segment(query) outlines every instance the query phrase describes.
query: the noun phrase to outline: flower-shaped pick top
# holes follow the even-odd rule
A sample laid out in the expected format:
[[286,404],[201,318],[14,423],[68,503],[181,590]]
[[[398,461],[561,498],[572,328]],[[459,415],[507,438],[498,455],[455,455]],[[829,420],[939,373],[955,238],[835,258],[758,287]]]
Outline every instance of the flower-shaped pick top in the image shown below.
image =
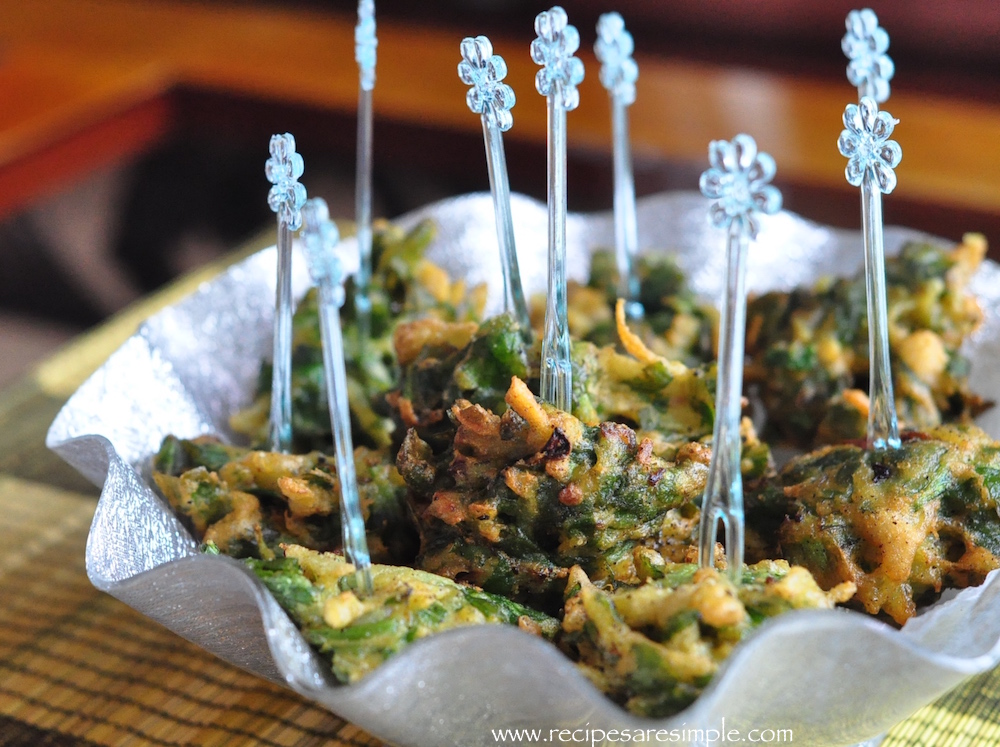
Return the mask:
[[709,158],[711,167],[702,174],[700,180],[700,189],[705,196],[716,201],[710,208],[710,219],[716,227],[729,227],[735,220],[745,224],[751,238],[756,237],[759,228],[754,213],[774,214],[780,209],[782,201],[780,190],[769,184],[775,174],[776,166],[773,158],[765,153],[759,153],[754,139],[747,134],[738,134],[732,141],[716,140],[709,144]]
[[368,91],[373,90],[375,83],[376,53],[377,44],[374,0],[359,0],[358,7],[358,22],[355,28],[355,58],[359,67],[361,88]]
[[330,218],[327,203],[320,198],[314,198],[307,201],[302,209],[303,226],[302,239],[310,275],[316,285],[327,282],[336,287],[342,287],[343,275],[341,263],[335,252],[335,248],[339,241],[339,232],[336,225]]
[[886,54],[889,44],[889,35],[879,24],[876,14],[870,9],[850,11],[846,19],[847,32],[842,41],[842,48],[849,61],[847,69],[847,76],[850,83],[859,88],[863,95],[869,96],[881,103],[888,99],[890,88],[889,81],[893,76],[895,68],[891,58]]
[[849,104],[844,111],[843,121],[846,128],[841,132],[838,142],[839,152],[849,159],[845,172],[847,180],[853,187],[861,185],[866,171],[871,169],[880,192],[887,194],[893,191],[897,181],[894,170],[901,160],[902,152],[898,143],[888,139],[898,121],[886,112],[880,111],[876,102],[871,98],[863,97],[859,105]]
[[514,91],[510,86],[502,82],[507,74],[507,65],[502,57],[494,54],[490,40],[484,36],[464,38],[460,45],[462,60],[458,66],[458,74],[462,82],[471,87],[466,96],[468,107],[475,113],[483,115],[503,132],[511,128],[513,120],[510,110],[515,103]]
[[269,146],[270,158],[266,161],[265,168],[266,177],[273,185],[268,194],[268,205],[291,230],[297,230],[301,225],[301,209],[306,200],[306,191],[304,186],[297,181],[304,171],[304,162],[301,155],[295,151],[295,139],[290,133],[279,135],[272,135]]
[[622,16],[616,12],[602,14],[599,18],[597,28],[598,37],[595,46],[596,57],[601,62],[600,79],[603,86],[623,104],[630,105],[636,100],[636,82],[638,75],[638,67],[632,56],[634,49],[633,37],[626,29]]
[[574,110],[579,104],[579,92],[577,87],[584,77],[584,67],[582,61],[572,55],[579,49],[579,34],[576,28],[568,23],[567,14],[561,6],[554,7],[537,15],[534,26],[537,36],[531,43],[530,52],[532,60],[542,67],[536,75],[535,84],[537,92],[544,96],[554,96],[555,102],[566,111]]

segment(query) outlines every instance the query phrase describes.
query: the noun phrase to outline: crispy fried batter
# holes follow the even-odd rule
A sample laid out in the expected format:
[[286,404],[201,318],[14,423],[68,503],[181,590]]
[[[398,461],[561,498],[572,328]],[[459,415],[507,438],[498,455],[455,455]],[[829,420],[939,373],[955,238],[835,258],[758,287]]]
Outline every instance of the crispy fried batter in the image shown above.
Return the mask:
[[[420,566],[518,599],[557,607],[568,568],[579,563],[595,578],[636,579],[631,550],[637,545],[658,546],[667,538],[690,546],[707,469],[702,460],[668,461],[654,454],[651,443],[639,440],[632,428],[612,422],[588,427],[572,415],[538,403],[516,378],[508,397],[513,406],[500,417],[468,402],[458,402],[449,413],[456,430],[452,444],[438,456],[411,430],[399,454],[397,466],[410,488],[409,496],[421,533]],[[685,537],[672,537],[679,529]]]
[[[272,557],[280,542],[293,542],[320,550],[339,549],[341,540],[339,485],[334,464],[318,451],[300,456],[248,450],[223,445],[207,437],[187,441],[171,438],[165,440],[155,466],[154,481],[169,503],[189,521],[198,539],[216,544],[221,550],[235,557]],[[355,450],[355,466],[371,556],[379,561],[405,562],[413,556],[415,540],[403,501],[404,485],[394,466],[387,461],[387,455],[360,447]]]
[[[156,484],[202,539],[226,553],[245,557],[345,683],[355,681],[413,639],[455,626],[500,621],[551,637],[556,621],[519,604],[526,601],[555,613],[563,603],[562,644],[598,686],[639,715],[668,716],[694,700],[735,645],[764,619],[794,608],[827,608],[847,601],[902,622],[943,587],[975,584],[1000,563],[1000,445],[973,428],[936,428],[944,420],[965,421],[985,404],[969,391],[960,346],[983,316],[967,287],[987,248],[983,237],[970,234],[951,252],[915,243],[887,262],[891,343],[900,420],[925,429],[898,452],[874,454],[851,445],[824,449],[796,459],[776,478],[768,448],[744,418],[742,466],[748,511],[748,558],[781,551],[805,568],[771,560],[746,568],[739,589],[716,570],[678,564],[693,560],[714,420],[716,313],[694,298],[673,261],[657,254],[639,261],[645,320],[628,326],[611,253],[594,256],[590,286],[569,288],[569,324],[580,340],[573,345],[573,413],[561,412],[536,400],[538,342],[503,314],[480,324],[485,288],[471,290],[422,257],[430,229],[423,224],[407,235],[388,226],[377,235],[372,338],[362,351],[351,298],[343,316],[354,437],[383,451],[356,450],[355,459],[370,551],[376,560],[407,561],[414,553],[412,531],[419,531],[419,566],[427,571],[375,565],[375,596],[356,595],[354,568],[340,556],[319,554],[291,542],[325,550],[340,546],[339,488],[332,464],[318,451],[298,456],[249,451],[205,439],[165,441],[157,462]],[[858,279],[823,281],[815,289],[765,295],[750,302],[747,328],[748,380],[760,387],[771,425],[802,443],[863,435],[868,411],[864,283]],[[293,405],[298,449],[330,446],[315,295],[306,296],[296,313]],[[233,419],[234,428],[263,438],[268,409],[266,366],[258,400]],[[500,597],[449,580],[474,582]]]
[[824,593],[804,568],[791,567],[783,561],[766,561],[745,568],[741,586],[735,587],[726,576],[711,568],[699,568],[692,564],[657,564],[643,585],[610,589],[593,584],[580,567],[573,567],[568,580],[563,624],[563,645],[578,657],[580,669],[613,699],[640,715],[664,718],[684,708],[695,699],[736,644],[764,620],[794,609],[828,609],[852,592],[848,584],[837,589],[836,594]]
[[[747,381],[758,385],[767,411],[769,429],[796,443],[830,443],[864,436],[866,418],[861,415],[862,402],[846,392],[867,387],[868,366],[866,297],[864,276],[822,281],[812,290],[798,289],[790,293],[768,293],[749,301],[747,352],[751,359],[746,368]],[[961,344],[979,325],[983,315],[967,285],[986,252],[985,238],[969,233],[960,245],[950,250],[929,244],[913,243],[906,245],[898,256],[886,258],[889,340],[894,367],[893,380],[900,426],[918,429],[932,427],[948,422],[967,422],[989,405],[970,391],[967,379],[967,363],[960,351]]]
[[617,332],[624,350],[643,364],[655,363],[663,359],[651,351],[643,342],[640,337],[633,333],[628,326],[625,313],[625,299],[618,299],[615,306],[615,317]]
[[498,624],[518,625],[521,629],[551,638],[559,627],[556,620],[512,602],[431,574],[409,568],[374,564],[371,568],[374,591],[370,596],[361,597],[355,593],[357,581],[354,567],[338,554],[317,552],[295,545],[283,545],[279,551],[284,556],[270,561],[248,560],[249,565],[296,622],[306,638],[329,661],[333,674],[343,683],[355,682],[413,641],[437,632],[467,625]]
[[906,437],[900,450],[870,451],[854,445],[830,446],[794,460],[780,474],[789,517],[780,528],[779,540],[785,557],[810,569],[825,589],[846,581],[857,585],[856,601],[870,614],[885,613],[900,625],[915,613],[917,603],[945,588],[980,584],[988,572],[1000,566],[1000,516],[997,512],[997,497],[1000,493],[1000,446],[976,427],[943,426]]
[[[384,397],[396,385],[394,331],[398,323],[420,318],[433,320],[419,330],[426,333],[431,326],[454,339],[475,330],[475,322],[481,318],[486,298],[484,284],[468,290],[463,280],[452,280],[446,272],[423,257],[436,229],[432,222],[425,220],[407,232],[381,221],[375,224],[372,251],[373,269],[369,291],[371,328],[367,341],[362,346],[350,278],[342,312],[343,340],[348,380],[348,397],[354,428],[354,443],[383,449],[402,439]],[[293,323],[292,412],[295,451],[300,452],[326,448],[331,439],[319,328],[318,294],[314,288],[297,305]],[[264,364],[261,371],[257,397],[251,405],[232,416],[229,423],[234,432],[244,434],[258,444],[267,443],[271,371],[270,364]],[[420,351],[420,337],[407,338],[404,330],[401,348],[408,356]]]
[[400,323],[393,332],[393,342],[399,365],[404,366],[414,363],[425,348],[431,347],[438,348],[446,346],[459,350],[469,344],[479,325],[474,322],[446,322],[432,317]]

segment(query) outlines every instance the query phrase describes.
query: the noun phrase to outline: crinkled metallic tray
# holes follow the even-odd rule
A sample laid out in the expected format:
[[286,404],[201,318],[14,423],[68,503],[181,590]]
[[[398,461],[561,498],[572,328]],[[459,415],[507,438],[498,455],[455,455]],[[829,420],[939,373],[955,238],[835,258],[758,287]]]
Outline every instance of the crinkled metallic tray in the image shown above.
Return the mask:
[[[227,415],[250,400],[261,359],[269,354],[276,256],[272,247],[241,262],[182,301],[150,318],[73,396],[51,425],[46,444],[103,489],[87,544],[87,570],[94,585],[216,655],[265,678],[283,683],[377,736],[398,745],[495,745],[494,729],[537,728],[551,744],[558,729],[604,730],[657,730],[673,744],[684,729],[791,729],[796,743],[818,746],[851,744],[873,738],[966,678],[1000,663],[1000,581],[994,572],[983,586],[961,592],[896,630],[861,614],[839,611],[790,613],[768,622],[736,651],[701,697],[677,717],[653,721],[633,716],[604,697],[552,645],[512,628],[488,626],[459,629],[421,640],[355,685],[337,685],[266,590],[236,561],[199,554],[196,542],[149,487],[149,462],[164,435],[228,434]],[[853,273],[862,263],[859,233],[831,229],[783,213],[762,219],[762,231],[748,258],[748,288],[755,291],[807,283],[822,275]],[[674,251],[697,292],[713,298],[719,291],[725,237],[707,224],[705,199],[692,193],[654,195],[639,202],[640,245],[644,251]],[[500,278],[490,196],[471,195],[431,205],[398,221],[407,226],[426,216],[440,224],[430,257],[470,282]],[[1000,400],[1000,267],[988,261],[972,283],[988,314],[985,324],[969,343],[975,391]],[[513,207],[518,250],[527,293],[545,290],[546,213],[543,204],[515,196]],[[593,248],[612,244],[611,215],[571,215],[567,224],[569,266],[572,276],[584,278]],[[891,254],[915,232],[889,228],[885,245]],[[301,256],[296,256],[295,292],[303,293],[308,283]],[[979,421],[995,437],[1000,436],[1000,413],[993,411]]]

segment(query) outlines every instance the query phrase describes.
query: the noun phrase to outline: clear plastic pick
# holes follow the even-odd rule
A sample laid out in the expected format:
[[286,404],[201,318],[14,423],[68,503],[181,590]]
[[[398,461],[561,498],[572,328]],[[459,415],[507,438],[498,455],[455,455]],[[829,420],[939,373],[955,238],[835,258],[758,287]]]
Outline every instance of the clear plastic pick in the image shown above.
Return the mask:
[[883,227],[881,195],[890,193],[897,183],[894,169],[901,161],[902,151],[898,143],[889,139],[898,120],[878,108],[878,104],[871,98],[863,97],[858,105],[848,104],[842,117],[845,127],[838,140],[838,151],[849,159],[845,172],[848,183],[861,187],[861,205],[865,260],[870,361],[870,383],[867,440],[869,448],[880,450],[900,447],[900,442],[889,354],[887,304],[884,261]]
[[714,552],[719,520],[723,522],[728,573],[734,583],[740,583],[744,553],[744,518],[741,461],[742,445],[740,431],[746,311],[746,255],[749,241],[757,237],[758,227],[755,213],[773,214],[781,208],[781,193],[770,183],[776,171],[775,161],[767,153],[758,153],[754,138],[741,133],[731,141],[712,141],[709,146],[710,168],[701,175],[700,188],[704,195],[714,200],[709,212],[712,224],[727,230],[725,290],[721,307],[713,448],[702,506],[699,531],[699,565],[714,568]]
[[866,96],[873,99],[878,103],[883,103],[888,99],[890,92],[890,81],[894,74],[894,63],[886,53],[889,45],[889,34],[880,26],[876,14],[870,8],[861,10],[853,10],[848,13],[846,20],[847,32],[842,40],[842,48],[849,61],[847,69],[847,77],[850,83],[858,88],[859,100]]
[[601,14],[597,26],[596,57],[601,62],[600,81],[609,93],[611,103],[614,177],[614,216],[616,260],[619,280],[618,297],[625,299],[626,314],[634,320],[644,317],[644,310],[639,298],[640,286],[635,258],[638,246],[636,201],[629,133],[628,107],[635,101],[638,67],[632,56],[634,45],[633,37],[626,29],[621,15],[616,12]]
[[291,372],[292,330],[291,255],[292,233],[301,226],[301,209],[306,200],[306,189],[298,181],[304,170],[303,158],[295,150],[294,137],[288,133],[272,136],[269,145],[270,156],[265,165],[265,175],[273,185],[268,194],[268,204],[277,216],[277,250],[278,256],[273,355],[272,387],[270,417],[270,447],[272,451],[287,453],[291,447],[292,435]]
[[584,78],[584,65],[574,54],[579,47],[579,35],[576,28],[569,24],[564,8],[555,7],[536,15],[534,27],[537,35],[530,48],[532,60],[541,67],[535,78],[536,91],[547,98],[548,126],[547,166],[548,180],[547,194],[548,214],[548,289],[541,363],[541,399],[567,412],[572,408],[572,369],[567,311],[566,269],[565,265],[566,243],[567,178],[566,173],[566,112],[575,109],[579,103],[578,85]]
[[374,0],[358,0],[358,22],[355,29],[355,57],[359,70],[359,89],[357,130],[356,177],[356,233],[360,258],[360,265],[355,280],[355,292],[354,303],[358,325],[360,349],[363,356],[367,350],[371,326],[371,311],[370,288],[372,273],[372,202],[373,144],[373,92],[375,84],[376,51],[377,45]]
[[340,236],[335,225],[330,219],[327,204],[320,197],[307,200],[302,210],[303,218],[302,237],[310,274],[319,292],[319,314],[325,379],[340,493],[343,545],[346,556],[357,570],[358,594],[366,595],[372,592],[371,564],[356,477],[344,353],[339,310],[344,301],[343,275],[340,261],[334,252]]
[[490,40],[484,36],[464,38],[460,46],[462,60],[458,66],[458,74],[463,83],[470,86],[466,99],[470,110],[481,115],[501,260],[505,312],[513,315],[520,325],[524,335],[529,336],[531,332],[530,319],[521,284],[510,204],[510,190],[502,134],[511,128],[513,120],[510,110],[516,101],[512,87],[502,82],[507,73],[507,66],[502,57],[494,54]]

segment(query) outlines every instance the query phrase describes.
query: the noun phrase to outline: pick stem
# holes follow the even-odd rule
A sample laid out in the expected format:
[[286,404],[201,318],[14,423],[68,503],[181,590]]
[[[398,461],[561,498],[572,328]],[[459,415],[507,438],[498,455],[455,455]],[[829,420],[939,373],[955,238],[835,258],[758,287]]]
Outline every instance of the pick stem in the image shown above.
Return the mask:
[[567,315],[566,244],[567,179],[566,174],[566,111],[551,94],[547,99],[548,125],[548,190],[547,194],[548,212],[548,287],[541,365],[541,398],[561,410],[572,411],[572,365],[570,351],[570,340]]
[[339,307],[343,300],[342,286],[335,286],[327,279],[320,283],[320,319],[325,377],[330,418],[333,434],[337,472],[341,495],[341,516],[343,547],[348,560],[356,567],[359,595],[366,596],[373,592],[371,564],[357,484],[344,358]]
[[270,445],[272,451],[286,453],[291,449],[292,431],[291,362],[292,340],[292,294],[291,285],[292,247],[292,232],[287,222],[279,216],[277,220],[277,248],[278,258],[273,347],[273,364],[270,418]]
[[359,94],[358,103],[355,206],[356,210],[356,232],[359,254],[359,270],[355,279],[354,303],[358,328],[359,350],[360,357],[364,360],[368,349],[371,332],[371,311],[370,288],[372,273],[372,203],[373,141],[373,91],[375,84],[375,71],[377,60],[377,43],[374,0],[358,0],[358,22],[355,28],[355,58],[358,64],[359,76]]
[[719,520],[724,524],[727,567],[730,577],[735,584],[740,584],[744,551],[744,516],[741,465],[742,442],[740,433],[746,308],[745,278],[748,235],[742,220],[733,220],[728,231],[726,253],[726,288],[720,316],[719,353],[717,372],[716,405],[712,454],[703,501],[699,532],[699,564],[703,567],[714,567],[714,552]]
[[486,114],[482,114],[482,121],[487,158],[489,178],[494,207],[498,243],[500,248],[503,285],[504,311],[513,315],[520,326],[523,336],[530,337],[531,331],[530,318],[521,283],[510,203],[510,189],[501,129]]
[[357,131],[356,190],[356,233],[360,262],[355,282],[354,303],[358,327],[360,353],[363,359],[367,350],[371,332],[371,309],[370,288],[372,273],[372,183],[373,161],[373,90],[360,87],[359,92]]
[[626,300],[626,314],[632,319],[641,319],[644,315],[644,309],[639,299],[640,288],[636,260],[638,239],[635,190],[629,134],[629,122],[627,106],[621,97],[612,93],[611,100],[613,138],[614,196],[613,200],[616,256],[619,281],[618,286],[618,296]]
[[336,226],[329,218],[328,206],[322,198],[312,198],[303,207],[303,245],[311,276],[318,290],[319,298],[318,312],[322,345],[323,369],[340,493],[341,519],[344,552],[357,570],[357,593],[362,596],[372,593],[371,565],[359,495],[356,475],[344,351],[339,310],[345,298],[341,263],[334,250],[340,238]]
[[891,371],[888,335],[888,319],[885,275],[881,192],[875,182],[875,177],[870,168],[865,172],[861,186],[862,209],[870,359],[870,372],[869,411],[867,429],[867,441],[869,448],[878,451],[899,448],[900,442]]

